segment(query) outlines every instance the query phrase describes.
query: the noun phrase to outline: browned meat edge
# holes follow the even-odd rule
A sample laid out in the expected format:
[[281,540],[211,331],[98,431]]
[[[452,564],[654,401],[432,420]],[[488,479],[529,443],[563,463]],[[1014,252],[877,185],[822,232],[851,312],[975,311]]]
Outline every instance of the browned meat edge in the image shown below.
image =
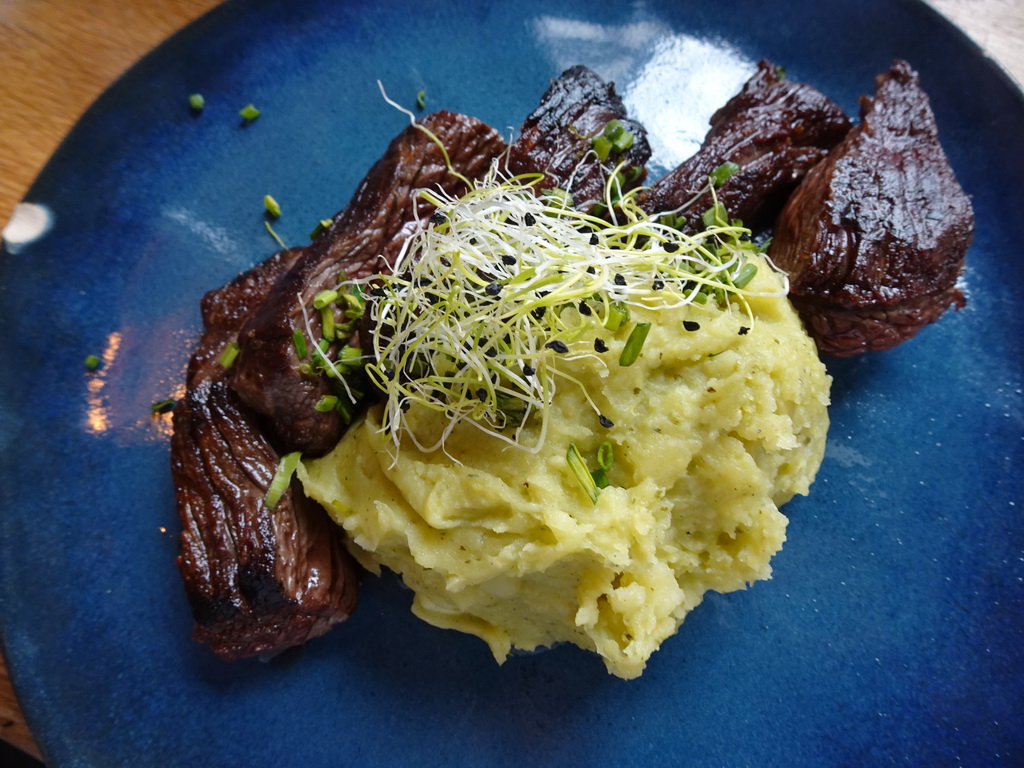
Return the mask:
[[739,169],[714,192],[732,218],[739,218],[748,226],[757,228],[769,224],[800,180],[849,131],[849,120],[836,104],[813,87],[781,77],[777,69],[766,61],[760,61],[756,72],[736,95],[712,116],[710,129],[699,151],[638,195],[638,202],[649,214],[684,209],[688,220],[686,231],[694,232],[704,228],[699,217],[713,205],[713,195],[707,190],[709,175],[725,162],[735,163]]
[[[443,151],[422,131],[411,125],[399,134],[362,181],[348,206],[334,217],[332,226],[301,255],[293,267],[274,285],[267,299],[246,322],[239,337],[241,351],[232,371],[232,386],[244,403],[266,417],[272,436],[282,451],[300,451],[307,455],[322,455],[336,444],[345,426],[338,412],[320,413],[313,408],[324,394],[333,394],[331,382],[326,377],[302,374],[292,332],[304,326],[302,310],[321,291],[335,286],[339,273],[360,276],[383,271],[396,257],[402,245],[415,228],[415,218],[426,221],[433,207],[415,196],[416,189],[432,188],[458,194],[464,183],[448,170]],[[449,112],[437,112],[420,121],[444,145],[453,169],[470,179],[482,176],[506,147],[498,132],[474,118]],[[312,313],[310,326],[318,339],[321,331],[318,313]]]
[[300,257],[301,251],[285,251],[205,296],[201,305],[205,330],[189,365],[186,396],[175,407],[171,462],[182,529],[179,567],[195,620],[194,639],[208,644],[221,658],[232,659],[266,653],[304,642],[327,631],[334,624],[345,619],[356,606],[356,569],[344,546],[342,532],[319,506],[305,498],[297,484],[287,491],[272,511],[263,502],[280,457],[263,435],[257,416],[242,404],[228,386],[220,355],[281,275]]
[[776,224],[770,256],[791,276],[791,296],[822,353],[846,357],[870,350],[885,350],[911,337],[953,305],[960,308],[965,301],[956,284],[975,228],[971,202],[957,181],[939,141],[934,115],[915,71],[906,62],[897,60],[889,71],[877,77],[875,98],[861,98],[861,121],[818,167],[814,168],[787,203]]

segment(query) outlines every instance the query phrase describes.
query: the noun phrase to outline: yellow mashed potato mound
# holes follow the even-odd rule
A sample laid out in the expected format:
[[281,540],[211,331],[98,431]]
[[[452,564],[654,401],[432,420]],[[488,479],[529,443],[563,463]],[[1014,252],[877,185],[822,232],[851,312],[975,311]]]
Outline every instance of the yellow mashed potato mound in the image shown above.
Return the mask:
[[[413,612],[428,623],[473,634],[485,639],[499,663],[515,648],[528,651],[567,641],[600,654],[610,672],[625,679],[640,676],[649,657],[711,590],[729,592],[770,576],[770,559],[783,545],[787,520],[778,508],[795,494],[806,494],[822,459],[828,425],[829,378],[787,298],[752,297],[753,323],[735,306],[724,310],[695,306],[653,312],[632,308],[632,321],[653,324],[639,359],[627,368],[617,362],[632,322],[613,335],[603,330],[583,336],[588,345],[597,334],[609,344],[609,352],[560,365],[585,385],[598,408],[614,425],[605,429],[578,386],[559,384],[543,449],[536,453],[512,447],[464,423],[455,429],[440,452],[422,453],[406,438],[395,461],[393,442],[380,432],[380,411],[372,409],[325,458],[305,461],[298,469],[307,494],[321,502],[348,533],[355,556],[372,571],[384,566],[398,573],[414,593]],[[592,470],[599,446],[607,440],[615,450],[609,483],[594,504],[567,464],[566,451],[571,442]],[[442,413],[413,408],[411,421],[428,440],[441,429]],[[779,277],[763,264],[749,291],[780,291]],[[524,444],[532,445],[538,425],[530,422]],[[684,330],[683,320],[699,322],[699,330]]]

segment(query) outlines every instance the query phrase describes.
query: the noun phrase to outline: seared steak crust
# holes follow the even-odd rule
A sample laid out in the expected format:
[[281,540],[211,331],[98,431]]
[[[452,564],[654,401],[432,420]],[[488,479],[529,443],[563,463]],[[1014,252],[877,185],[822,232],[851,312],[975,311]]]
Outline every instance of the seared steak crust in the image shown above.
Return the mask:
[[790,193],[804,176],[849,130],[849,119],[835,103],[811,86],[783,78],[771,63],[760,61],[756,72],[736,95],[712,116],[709,130],[699,151],[639,195],[638,202],[649,213],[675,211],[685,207],[690,232],[702,229],[700,216],[713,205],[713,195],[707,190],[709,176],[725,162],[734,163],[738,168],[715,192],[718,201],[724,205],[730,217],[742,219],[746,225],[756,227],[770,223]]
[[324,632],[350,614],[356,603],[356,568],[344,547],[341,529],[295,485],[286,492],[272,511],[263,502],[280,458],[262,433],[256,414],[242,404],[227,383],[220,357],[243,323],[302,252],[286,250],[204,297],[201,307],[205,330],[189,365],[186,396],[175,407],[171,459],[182,532],[178,564],[195,619],[194,639],[209,644],[218,655],[229,660],[259,654],[302,643]]
[[613,167],[624,160],[623,176],[629,180],[623,191],[639,185],[643,180],[651,152],[643,126],[627,117],[625,108],[614,87],[585,66],[575,66],[553,81],[536,108],[524,121],[519,138],[509,147],[508,168],[513,174],[542,172],[546,178],[538,185],[539,189],[560,188],[570,193],[576,206],[587,211],[603,198],[607,176],[601,162],[591,150],[591,139],[601,134],[611,120],[619,120],[634,136],[633,145],[623,152],[611,154],[604,164]]
[[[299,450],[308,455],[321,455],[334,446],[345,428],[338,412],[320,413],[313,408],[323,395],[334,394],[326,377],[303,374],[293,340],[293,330],[304,328],[303,307],[311,308],[313,299],[320,291],[334,287],[342,270],[351,278],[386,270],[417,225],[415,219],[425,222],[434,208],[414,195],[418,188],[433,188],[458,193],[465,184],[448,170],[442,150],[422,131],[411,125],[400,133],[362,181],[348,206],[334,217],[332,225],[302,252],[294,266],[273,286],[266,300],[246,322],[239,337],[240,353],[232,372],[232,386],[244,403],[266,417],[275,441],[283,451]],[[506,146],[497,131],[473,118],[449,112],[437,112],[420,121],[443,143],[453,168],[468,179],[482,176]],[[309,312],[310,328],[318,339],[321,332],[319,312]]]
[[890,70],[877,78],[875,98],[861,98],[861,122],[807,177],[788,202],[776,224],[771,251],[772,259],[791,276],[791,297],[823,354],[849,356],[869,350],[885,350],[916,334],[924,326],[936,320],[950,305],[962,306],[965,300],[956,285],[975,226],[970,200],[959,185],[939,141],[935,119],[916,72],[904,61],[895,61]]

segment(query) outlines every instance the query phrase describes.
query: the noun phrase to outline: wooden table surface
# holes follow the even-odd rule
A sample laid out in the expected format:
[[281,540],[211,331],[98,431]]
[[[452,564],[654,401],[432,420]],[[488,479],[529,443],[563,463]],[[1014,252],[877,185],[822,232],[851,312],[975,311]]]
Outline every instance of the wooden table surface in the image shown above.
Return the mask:
[[[4,115],[0,139],[0,226],[8,221],[14,207],[65,134],[94,99],[121,73],[164,38],[217,4],[217,0],[93,0],[87,4],[64,0],[0,0],[0,115]],[[956,23],[1019,81],[1024,84],[1024,0],[930,0],[932,4]],[[39,751],[20,712],[4,666],[0,658],[0,737],[38,758]]]

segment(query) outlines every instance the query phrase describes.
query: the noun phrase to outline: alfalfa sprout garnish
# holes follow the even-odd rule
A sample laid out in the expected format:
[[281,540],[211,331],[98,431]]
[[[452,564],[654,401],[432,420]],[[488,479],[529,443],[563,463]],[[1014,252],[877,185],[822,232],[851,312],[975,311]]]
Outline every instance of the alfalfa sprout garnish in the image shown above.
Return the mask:
[[[599,350],[607,346],[583,338],[589,328],[606,336],[620,332],[629,338],[623,358],[604,362],[607,366],[628,365],[638,359],[649,327],[630,321],[630,308],[658,309],[713,302],[723,307],[733,302],[749,315],[745,288],[758,268],[746,257],[757,249],[740,223],[729,223],[716,207],[710,227],[696,235],[688,235],[638,208],[633,193],[614,189],[618,176],[612,173],[606,196],[611,222],[566,206],[564,194],[537,190],[541,175],[507,177],[496,162],[490,173],[459,198],[426,189],[419,194],[437,209],[420,230],[407,241],[391,273],[364,280],[370,331],[361,342],[368,379],[386,395],[383,425],[396,446],[405,436],[424,451],[440,449],[456,424],[467,423],[510,443],[536,452],[544,442],[548,408],[559,385],[582,386],[563,363],[585,356],[603,359]],[[442,434],[430,445],[422,445],[407,416],[413,406],[444,412],[448,420]],[[541,428],[529,445],[523,444],[523,426],[533,416],[540,417]]]

